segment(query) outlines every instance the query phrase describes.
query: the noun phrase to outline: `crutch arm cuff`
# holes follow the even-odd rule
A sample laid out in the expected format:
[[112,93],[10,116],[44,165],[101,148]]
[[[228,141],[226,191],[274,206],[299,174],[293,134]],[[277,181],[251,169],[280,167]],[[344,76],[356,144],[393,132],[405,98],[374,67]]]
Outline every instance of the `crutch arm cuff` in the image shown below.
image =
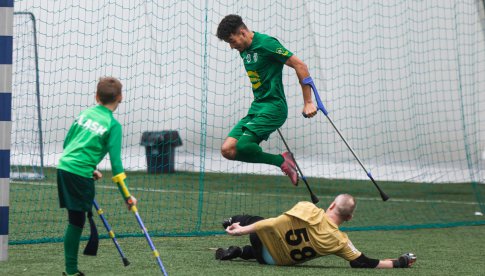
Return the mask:
[[116,183],[121,194],[125,200],[125,201],[131,197],[131,195],[128,189],[128,186],[125,180],[126,180],[127,177],[125,173],[124,172],[112,177],[112,181]]
[[121,173],[120,173],[112,177],[112,181],[116,183],[118,183],[122,181],[127,178],[126,174],[123,172]]
[[311,76],[307,76],[309,77],[304,78],[301,83],[304,85],[309,85],[314,82],[313,81],[313,80]]

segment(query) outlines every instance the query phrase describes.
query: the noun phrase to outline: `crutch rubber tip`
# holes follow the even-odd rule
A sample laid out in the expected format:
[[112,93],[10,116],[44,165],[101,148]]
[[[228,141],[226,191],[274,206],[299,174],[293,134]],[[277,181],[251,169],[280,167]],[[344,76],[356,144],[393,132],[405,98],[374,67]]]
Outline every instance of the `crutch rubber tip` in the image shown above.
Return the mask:
[[381,194],[381,197],[383,201],[387,201],[389,198],[389,196],[385,194]]
[[124,266],[128,266],[130,263],[127,258],[123,258],[123,260],[122,258]]
[[312,193],[311,197],[313,204],[317,204],[319,201],[319,199],[313,194]]

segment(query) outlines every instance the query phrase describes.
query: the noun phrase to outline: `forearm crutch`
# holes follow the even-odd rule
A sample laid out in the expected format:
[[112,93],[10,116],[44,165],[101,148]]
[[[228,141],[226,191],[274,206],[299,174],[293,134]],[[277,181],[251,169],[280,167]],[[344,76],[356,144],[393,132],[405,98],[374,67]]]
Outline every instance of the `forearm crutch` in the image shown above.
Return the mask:
[[343,136],[342,134],[328,115],[328,113],[323,104],[320,98],[319,94],[313,81],[311,77],[306,77],[302,82],[302,84],[307,85],[308,85],[312,88],[317,104],[317,109],[321,110],[327,118],[333,127],[339,135],[353,155],[358,162],[364,170],[370,179],[378,190],[383,201],[387,201],[389,198],[389,196],[383,192],[372,176],[370,172],[365,167],[356,154],[352,148]]
[[125,184],[124,179],[126,179],[126,173],[120,173],[112,178],[112,181],[117,184],[124,198],[127,203],[131,208],[130,209],[134,214],[141,229],[152,251],[163,274],[166,276],[168,275],[166,271],[160,258],[159,253],[155,247],[143,222],[138,212],[136,205],[133,205],[132,202],[128,202],[131,200],[131,195],[127,188]]
[[295,158],[284,138],[280,130],[278,129],[277,128],[278,133],[282,140],[288,152],[291,153],[292,158],[295,163],[296,167],[310,194],[312,202],[315,204],[316,204],[320,201],[319,200],[315,194],[314,194],[309,185],[306,178],[303,174]]
[[108,233],[110,237],[115,245],[122,259],[124,266],[128,266],[130,263],[124,254],[115,236],[114,232],[105,218],[103,214],[104,213],[102,209],[101,209],[96,201],[97,200],[93,200],[93,204]]

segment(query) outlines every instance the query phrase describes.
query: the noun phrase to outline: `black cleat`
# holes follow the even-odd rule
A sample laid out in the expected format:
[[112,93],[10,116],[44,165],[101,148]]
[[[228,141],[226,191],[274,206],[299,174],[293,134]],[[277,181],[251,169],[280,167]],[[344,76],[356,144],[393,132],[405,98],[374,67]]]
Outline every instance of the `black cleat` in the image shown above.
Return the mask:
[[228,249],[220,248],[217,249],[215,255],[216,260],[230,260],[241,256],[242,252],[242,250],[240,247],[234,246],[230,246]]
[[232,225],[232,217],[231,217],[224,219],[222,223],[223,228],[225,229],[231,225]]

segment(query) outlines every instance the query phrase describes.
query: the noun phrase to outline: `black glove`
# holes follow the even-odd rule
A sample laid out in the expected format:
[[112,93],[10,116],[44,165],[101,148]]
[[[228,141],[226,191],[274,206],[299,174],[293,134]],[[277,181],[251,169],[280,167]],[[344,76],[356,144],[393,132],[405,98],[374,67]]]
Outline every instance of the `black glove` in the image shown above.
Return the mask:
[[416,260],[416,255],[412,253],[406,253],[402,255],[398,258],[399,259],[393,261],[393,268],[407,268],[411,266]]

